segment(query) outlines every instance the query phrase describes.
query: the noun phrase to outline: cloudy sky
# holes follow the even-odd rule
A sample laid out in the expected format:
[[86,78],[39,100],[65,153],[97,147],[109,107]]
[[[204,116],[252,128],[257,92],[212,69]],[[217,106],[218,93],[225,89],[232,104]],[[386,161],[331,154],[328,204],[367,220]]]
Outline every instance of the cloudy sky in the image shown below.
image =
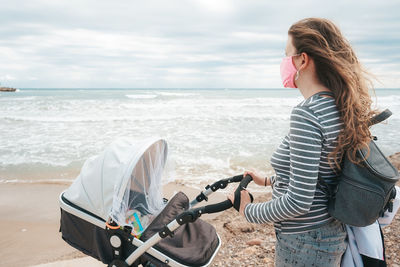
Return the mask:
[[99,0],[0,0],[0,81],[2,85],[24,88],[46,87],[51,88],[106,88],[110,87],[125,88],[280,88],[279,64],[284,53],[287,31],[291,24],[302,18],[313,16],[331,19],[338,25],[352,44],[364,66],[377,77],[376,87],[400,88],[400,0],[373,1],[365,0],[350,1],[344,0],[329,1],[313,0],[293,1],[241,0],[167,0],[128,0],[121,1]]

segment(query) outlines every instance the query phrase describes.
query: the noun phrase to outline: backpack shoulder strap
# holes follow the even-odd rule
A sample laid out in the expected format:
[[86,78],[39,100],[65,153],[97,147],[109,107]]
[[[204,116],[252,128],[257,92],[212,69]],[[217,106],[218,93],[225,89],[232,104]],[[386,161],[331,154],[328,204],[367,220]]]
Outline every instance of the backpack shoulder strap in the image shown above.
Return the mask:
[[392,114],[392,113],[389,109],[385,109],[384,111],[371,118],[370,123],[369,121],[369,126],[371,126],[381,122],[385,120],[391,116]]

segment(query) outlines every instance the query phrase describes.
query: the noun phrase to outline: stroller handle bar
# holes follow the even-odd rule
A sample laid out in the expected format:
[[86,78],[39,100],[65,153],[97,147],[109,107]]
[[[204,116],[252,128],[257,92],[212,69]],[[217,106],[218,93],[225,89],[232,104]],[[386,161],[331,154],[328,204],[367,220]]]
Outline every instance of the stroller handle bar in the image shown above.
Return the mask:
[[203,200],[208,201],[208,196],[210,195],[217,190],[226,188],[229,183],[232,183],[241,182],[243,178],[243,175],[237,175],[229,178],[223,179],[213,183],[212,185],[208,185],[205,187],[206,191],[202,192],[190,203],[190,207],[192,207],[196,205]]
[[[218,203],[205,206],[197,208],[190,209],[178,215],[177,220],[178,224],[182,225],[183,224],[196,221],[202,214],[208,214],[221,212],[230,208],[233,206],[239,212],[241,191],[246,189],[248,184],[253,180],[249,174],[243,179],[243,175],[240,175],[232,177],[232,182],[234,178],[236,182],[240,176],[241,181],[234,193],[235,197],[233,205],[229,199]],[[253,197],[250,193],[251,202],[253,202]],[[224,180],[231,179],[229,178]]]

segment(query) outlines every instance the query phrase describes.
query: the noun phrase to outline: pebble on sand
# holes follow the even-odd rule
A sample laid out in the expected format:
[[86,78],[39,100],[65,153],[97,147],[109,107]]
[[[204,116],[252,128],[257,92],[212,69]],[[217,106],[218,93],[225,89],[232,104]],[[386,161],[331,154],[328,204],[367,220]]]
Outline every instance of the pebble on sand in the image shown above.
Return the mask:
[[261,245],[262,241],[261,239],[255,238],[256,239],[252,239],[246,242],[247,245],[252,246],[256,245],[259,246]]

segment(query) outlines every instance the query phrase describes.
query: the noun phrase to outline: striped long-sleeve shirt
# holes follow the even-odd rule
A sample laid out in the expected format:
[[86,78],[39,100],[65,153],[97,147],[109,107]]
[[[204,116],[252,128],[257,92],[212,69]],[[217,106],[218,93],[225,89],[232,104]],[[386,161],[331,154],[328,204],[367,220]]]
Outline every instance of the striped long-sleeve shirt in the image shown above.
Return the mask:
[[317,187],[318,173],[329,184],[335,184],[335,171],[328,162],[328,156],[337,144],[337,137],[342,128],[342,123],[334,99],[317,93],[293,108],[290,119],[290,131],[271,158],[271,164],[277,174],[272,178],[273,188],[273,197],[271,201],[260,203],[253,203],[246,206],[244,211],[246,219],[250,222],[259,223],[274,222],[275,229],[284,233],[301,233],[318,227],[334,219],[327,212],[327,195]]

